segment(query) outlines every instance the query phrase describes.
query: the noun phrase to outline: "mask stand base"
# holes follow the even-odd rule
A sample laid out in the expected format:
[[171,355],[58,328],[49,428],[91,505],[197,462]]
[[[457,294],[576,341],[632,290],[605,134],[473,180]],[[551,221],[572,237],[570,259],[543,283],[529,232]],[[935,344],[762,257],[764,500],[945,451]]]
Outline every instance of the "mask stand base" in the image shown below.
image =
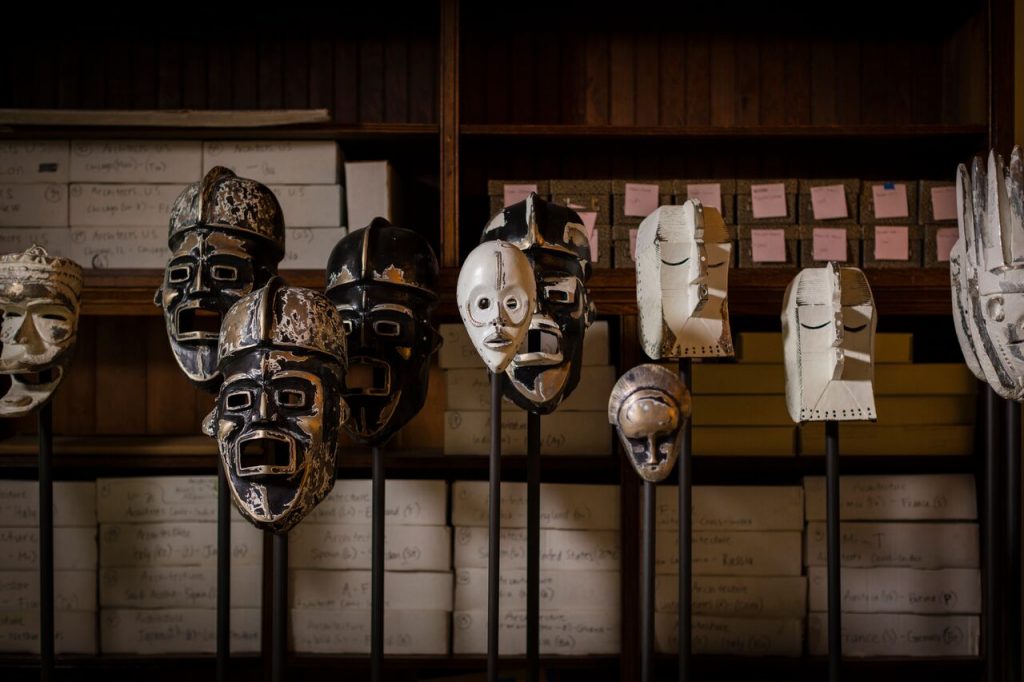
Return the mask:
[[655,506],[656,488],[654,482],[645,480],[643,484],[642,509],[641,600],[641,682],[650,682],[654,679],[653,664],[654,636],[654,566],[655,544]]
[[491,393],[490,416],[491,423],[489,465],[488,549],[487,622],[487,682],[498,682],[499,639],[500,509],[501,457],[501,420],[503,385],[504,373],[490,373]]
[[38,410],[38,479],[39,489],[38,493],[39,583],[40,661],[40,679],[46,682],[52,679],[55,665],[54,618],[54,536],[52,458],[53,453],[52,404],[47,402]]
[[371,681],[382,682],[384,636],[384,578],[385,524],[385,483],[384,458],[380,448],[375,445],[372,449],[372,532],[371,567]]
[[841,614],[841,585],[840,568],[841,564],[840,545],[840,486],[839,463],[839,421],[825,421],[826,454],[827,520],[827,577],[828,599],[828,678],[830,682],[839,682],[842,653]]
[[[678,652],[679,682],[687,682],[692,679],[692,502],[692,418],[684,421],[682,444],[678,463],[679,479],[678,491],[679,527],[678,551],[679,557],[678,584]],[[679,362],[679,376],[684,386],[692,393],[692,359],[683,357]]]
[[1021,619],[1021,495],[1020,484],[1021,468],[1020,464],[1021,450],[1021,406],[1015,401],[1009,399],[1005,402],[1006,504],[1006,584],[1007,610],[1006,621],[1007,681],[1019,682],[1021,678],[1021,648],[1022,644]]
[[1001,580],[1000,566],[1005,557],[1001,552],[1002,524],[1003,457],[1000,447],[1000,422],[999,397],[990,387],[984,386],[984,413],[985,419],[984,442],[984,482],[982,488],[984,494],[983,541],[983,620],[982,640],[986,671],[985,680],[1003,680],[1003,643],[998,636],[1002,623],[1004,600],[1008,597]]
[[540,541],[540,472],[541,416],[532,412],[527,412],[527,551],[526,570],[527,600],[526,647],[527,681],[532,682],[539,682],[539,575]]
[[285,678],[285,665],[288,611],[287,597],[288,593],[288,537],[286,533],[272,534],[273,591],[272,596],[271,659],[271,682],[283,682]]
[[231,548],[231,500],[225,472],[222,463],[219,469],[217,507],[217,545],[216,658],[216,682],[227,682],[229,673],[230,649],[230,570],[232,549]]

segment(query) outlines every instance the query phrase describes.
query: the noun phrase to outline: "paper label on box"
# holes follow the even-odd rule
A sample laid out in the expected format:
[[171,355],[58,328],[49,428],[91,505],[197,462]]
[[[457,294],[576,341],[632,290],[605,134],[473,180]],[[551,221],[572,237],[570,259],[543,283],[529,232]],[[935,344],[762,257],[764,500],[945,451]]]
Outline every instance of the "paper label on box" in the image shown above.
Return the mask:
[[[216,523],[204,522],[179,523],[175,522],[104,524],[100,525],[100,567],[193,566],[215,566],[217,555]],[[253,565],[262,562],[263,533],[249,523],[231,523],[231,541],[232,563],[240,565]]]
[[848,217],[844,184],[840,184],[811,187],[812,210],[815,220],[839,219]]
[[597,212],[591,211],[577,211],[584,225],[589,240],[592,263],[596,263],[599,259],[599,233],[595,230],[595,226],[597,217]]
[[[348,609],[339,611],[291,609],[291,644],[294,651],[302,653],[345,654],[370,654],[371,618],[370,610]],[[446,655],[449,648],[449,612],[433,610],[400,610],[386,609],[384,613],[383,653],[389,655]]]
[[510,206],[526,199],[532,193],[538,193],[538,188],[536,184],[506,184],[503,188],[503,196],[504,206]]
[[[691,621],[693,652],[703,655],[759,657],[798,657],[802,655],[803,633],[803,621],[799,618],[769,618],[700,616],[693,617]],[[654,617],[654,644],[656,653],[673,653],[678,652],[678,617],[674,614],[656,613]]]
[[631,257],[635,262],[636,258],[636,242],[638,231],[639,230],[634,228],[629,230],[630,254]]
[[[540,570],[611,571],[620,571],[620,532],[605,530],[566,530],[540,529]],[[484,527],[455,527],[454,568],[487,568],[489,556],[488,529]],[[502,529],[500,533],[500,565],[502,570],[526,570],[526,529]]]
[[[100,630],[101,648],[105,654],[183,654],[214,653],[216,649],[216,609],[104,609],[100,616]],[[232,652],[243,653],[258,652],[260,647],[260,608],[231,608],[230,613],[230,648]]]
[[872,185],[872,192],[875,217],[880,219],[908,217],[909,215],[906,185],[902,183],[885,183]]
[[[621,574],[615,571],[549,571],[540,572],[539,581],[541,610],[594,610],[619,612],[620,607]],[[455,571],[454,609],[458,611],[476,609],[487,601],[487,568],[460,568]],[[503,570],[499,576],[499,602],[502,608],[511,610],[526,609],[526,570]]]
[[959,239],[958,228],[939,228],[936,233],[936,260],[939,262],[949,262],[950,258],[950,253],[953,247]]
[[174,203],[179,194],[185,189],[185,185],[175,184],[72,184],[69,191],[70,199],[70,226],[75,227],[129,227],[133,228],[150,227],[159,228],[163,231],[165,242],[168,220]]
[[813,259],[819,261],[834,261],[845,262],[847,258],[847,231],[843,228],[814,228],[812,232],[812,251]]
[[785,262],[787,258],[786,253],[785,231],[781,229],[751,229],[752,258],[753,262]]
[[[913,475],[858,475],[842,476],[840,483],[840,517],[844,520],[973,520],[978,518],[977,496],[974,476],[970,474],[917,474]],[[820,476],[806,476],[804,482],[806,520],[825,521],[826,500],[825,479]]]
[[[96,570],[68,571],[54,571],[54,611],[86,611],[95,612],[97,608],[96,591]],[[38,570],[25,571],[0,571],[0,612],[9,610],[32,609],[39,607],[39,586],[40,574]]]
[[626,183],[625,187],[623,216],[646,217],[658,208],[659,196],[659,184]]
[[698,199],[702,205],[712,207],[721,213],[722,209],[721,192],[721,183],[699,183],[697,184],[687,184],[687,199]]
[[167,140],[149,141],[116,140],[100,141],[84,141],[78,140],[71,143],[70,160],[70,181],[75,182],[127,183],[189,183],[198,181],[202,175],[202,153],[201,142],[197,140],[171,141]]
[[[96,482],[97,516],[101,523],[121,522],[130,523],[165,521],[216,521],[217,478],[213,476],[144,476],[146,477],[100,478]],[[242,521],[240,514],[233,508],[233,521]]]
[[[55,527],[95,527],[97,515],[96,510],[96,484],[91,481],[58,481],[53,483],[53,519]],[[3,480],[0,484],[0,527],[38,527],[38,498],[39,486],[37,481]]]
[[874,256],[875,260],[884,260],[905,261],[909,260],[909,228],[905,226],[885,226],[877,225],[874,232],[875,239]]
[[70,252],[73,259],[85,268],[98,269],[111,269],[164,268],[171,254],[167,244],[166,228],[150,227],[137,228],[129,227],[83,227],[70,229]]
[[752,213],[755,219],[787,217],[788,210],[784,183],[770,183],[768,184],[751,184]]
[[[621,621],[619,611],[607,611],[589,609],[578,611],[556,610],[539,612],[538,626],[539,636],[538,648],[541,655],[583,656],[588,655],[610,655],[619,653],[621,642],[620,627]],[[457,655],[486,653],[487,611],[458,611],[452,614],[452,652]],[[499,654],[503,656],[522,656],[526,649],[526,611],[505,611],[505,605],[499,613]]]
[[956,190],[955,186],[940,186],[931,188],[932,212],[932,218],[937,221],[950,220],[957,220],[956,199]]

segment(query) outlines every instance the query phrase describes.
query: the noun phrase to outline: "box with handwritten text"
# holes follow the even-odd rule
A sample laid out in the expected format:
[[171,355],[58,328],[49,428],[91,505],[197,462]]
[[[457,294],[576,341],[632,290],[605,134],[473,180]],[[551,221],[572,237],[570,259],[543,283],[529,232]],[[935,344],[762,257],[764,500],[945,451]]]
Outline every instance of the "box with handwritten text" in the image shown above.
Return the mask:
[[859,200],[861,180],[853,178],[841,179],[800,179],[798,185],[798,208],[799,220],[802,224],[857,223],[859,219]]
[[672,181],[667,179],[615,179],[611,181],[612,195],[612,227],[640,225],[641,221],[660,206],[673,204]]
[[861,185],[860,202],[860,221],[862,225],[883,224],[909,225],[918,223],[918,182],[903,180],[864,180]]
[[846,266],[859,267],[861,263],[861,252],[862,230],[860,225],[850,223],[844,224],[831,224],[826,225],[800,225],[800,267],[822,267],[831,261]]
[[551,200],[551,188],[549,180],[523,179],[493,179],[488,181],[488,192],[491,217],[495,215],[505,207],[523,200],[532,192],[537,194],[541,198],[545,200]]
[[800,262],[800,228],[796,225],[781,224],[764,226],[760,225],[741,224],[737,227],[738,237],[736,249],[738,253],[738,268],[796,268]]
[[798,207],[798,181],[794,179],[737,179],[737,223],[741,225],[762,224],[796,224],[800,222]]
[[672,181],[672,196],[675,204],[681,204],[691,198],[700,200],[703,206],[717,209],[727,225],[736,225],[736,212],[735,208],[737,187],[736,180],[719,178],[713,179],[699,179],[677,179]]
[[956,223],[957,219],[956,188],[954,183],[948,181],[920,180],[918,188],[918,220],[920,224],[926,224],[943,223],[947,224]]
[[862,259],[864,268],[906,268],[921,267],[923,263],[922,253],[924,246],[923,227],[919,225],[863,225],[863,236]]
[[65,140],[10,140],[0,142],[0,183],[54,183],[63,184],[68,182],[69,174],[69,142]]

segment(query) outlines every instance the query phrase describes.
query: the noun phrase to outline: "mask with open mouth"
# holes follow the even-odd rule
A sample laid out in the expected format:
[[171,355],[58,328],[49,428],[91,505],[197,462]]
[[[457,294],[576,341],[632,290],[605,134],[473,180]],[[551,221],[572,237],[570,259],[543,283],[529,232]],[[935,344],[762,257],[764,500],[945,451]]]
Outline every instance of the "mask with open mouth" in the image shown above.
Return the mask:
[[659,365],[645,364],[630,369],[616,383],[609,398],[608,421],[614,425],[631,464],[643,479],[654,482],[662,481],[670,474],[678,457],[685,422],[690,418],[690,393],[675,373]]
[[491,219],[481,235],[481,243],[499,240],[510,243],[524,252],[533,269],[537,300],[525,340],[505,371],[510,380],[505,383],[505,394],[518,406],[539,414],[550,414],[578,385],[581,367],[584,335],[594,319],[595,309],[585,284],[590,275],[590,249],[586,231],[581,219],[572,209],[547,202],[532,194],[526,199],[505,208]]
[[28,414],[48,401],[59,384],[72,358],[77,333],[82,274],[82,268],[70,259],[50,257],[44,248],[34,245],[24,252],[0,255],[0,310],[3,316],[0,331],[0,374],[9,376],[10,386],[0,399],[0,417],[17,418]]
[[218,368],[217,345],[222,318],[236,301],[267,282],[277,271],[277,265],[283,257],[285,242],[284,218],[276,198],[267,187],[255,181],[238,177],[228,169],[216,167],[208,172],[201,182],[191,184],[178,196],[172,209],[168,241],[172,254],[165,271],[164,283],[156,293],[154,303],[163,309],[169,341],[178,365],[190,380],[204,390],[215,392],[221,380]]
[[436,303],[439,268],[433,250],[424,237],[415,231],[394,226],[382,218],[376,218],[368,227],[353,231],[339,241],[330,255],[327,271],[327,294],[343,318],[349,355],[349,371],[345,396],[351,412],[346,428],[351,437],[363,445],[380,446],[419,413],[426,399],[429,379],[430,357],[441,345],[441,338],[431,320]]
[[728,273],[732,254],[732,244],[720,213],[715,208],[705,207],[697,200],[689,200],[681,205],[660,207],[643,220],[638,230],[636,245],[637,294],[642,346],[651,359],[697,357],[731,357],[734,353],[727,306]]
[[789,285],[785,293],[782,317],[782,328],[786,378],[786,397],[788,411],[794,422],[875,420],[876,416],[873,391],[873,346],[877,319],[872,293],[867,279],[861,270],[829,263],[825,268],[804,268]]
[[218,440],[219,453],[235,505],[255,526],[276,532],[286,532],[323,500],[333,487],[340,426],[348,414],[342,393],[346,363],[345,337],[340,316],[324,295],[313,290],[284,286],[280,278],[273,278],[266,286],[240,299],[225,315],[219,350],[219,367],[224,377],[213,412],[204,420],[203,431]]

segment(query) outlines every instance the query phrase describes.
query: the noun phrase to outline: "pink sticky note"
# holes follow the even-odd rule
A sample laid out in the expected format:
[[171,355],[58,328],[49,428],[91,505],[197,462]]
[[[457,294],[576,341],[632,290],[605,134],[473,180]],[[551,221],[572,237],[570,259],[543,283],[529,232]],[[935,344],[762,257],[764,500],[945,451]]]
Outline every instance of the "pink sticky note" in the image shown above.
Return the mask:
[[595,228],[597,213],[592,211],[577,211],[583,223],[589,240],[591,255],[591,261],[595,263],[599,260],[599,235]]
[[658,208],[659,196],[659,186],[654,184],[625,183],[624,216],[646,217]]
[[948,227],[950,228],[938,228],[936,235],[936,257],[938,262],[948,262],[950,259],[950,252],[954,245],[958,241],[959,237],[957,228]]
[[814,228],[812,234],[812,258],[817,261],[834,261],[845,262],[847,258],[847,234],[844,228]]
[[636,259],[636,241],[638,230],[636,229],[630,229],[629,233],[630,249],[631,258],[635,261]]
[[884,183],[872,185],[872,192],[875,217],[881,219],[909,217],[906,185],[902,183]]
[[781,229],[751,229],[752,259],[755,262],[786,262],[785,230]]
[[751,185],[752,210],[755,219],[787,217],[787,207],[784,183],[771,183],[769,184],[757,184]]
[[931,195],[933,216],[934,220],[956,220],[957,216],[955,186],[931,187]]
[[702,205],[712,207],[720,212],[722,211],[721,192],[721,187],[720,183],[699,183],[697,184],[687,184],[687,195],[688,199],[696,199],[700,201]]
[[504,187],[504,196],[503,200],[506,207],[524,200],[532,193],[538,192],[537,184],[506,184]]
[[875,226],[874,239],[875,237],[874,258],[878,260],[909,261],[909,229],[905,226],[880,226]]
[[812,210],[815,220],[839,219],[848,217],[848,213],[845,194],[845,187],[841,184],[811,187],[811,194]]

